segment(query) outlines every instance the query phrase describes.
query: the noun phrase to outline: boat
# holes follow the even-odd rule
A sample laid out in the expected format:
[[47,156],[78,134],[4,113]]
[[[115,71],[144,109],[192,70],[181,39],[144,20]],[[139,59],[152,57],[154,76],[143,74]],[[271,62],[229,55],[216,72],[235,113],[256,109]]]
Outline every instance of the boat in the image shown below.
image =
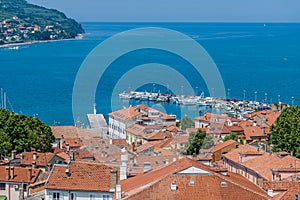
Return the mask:
[[8,47],[9,50],[19,50],[19,46],[11,46],[13,47]]
[[157,95],[153,94],[151,94],[150,96],[149,94],[148,100],[151,101],[156,101],[157,99]]
[[148,101],[149,97],[149,96],[146,92],[142,94],[140,100],[143,101]]
[[182,104],[185,105],[196,105],[197,104],[197,100],[192,98],[183,98],[182,100]]
[[124,92],[119,94],[120,99],[126,100],[131,99],[134,97],[134,96],[129,93]]
[[208,106],[209,104],[204,100],[198,99],[197,102],[198,105],[201,106]]

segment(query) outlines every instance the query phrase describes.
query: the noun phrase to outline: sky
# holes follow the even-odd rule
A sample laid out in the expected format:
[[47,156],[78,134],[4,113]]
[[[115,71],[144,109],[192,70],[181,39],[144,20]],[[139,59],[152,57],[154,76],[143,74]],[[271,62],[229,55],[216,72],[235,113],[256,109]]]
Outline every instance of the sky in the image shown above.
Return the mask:
[[128,21],[141,22],[197,22],[300,22],[300,0],[28,0],[29,2],[50,8],[54,8],[64,12],[67,16],[82,22],[102,21],[113,22],[111,21],[120,22]]

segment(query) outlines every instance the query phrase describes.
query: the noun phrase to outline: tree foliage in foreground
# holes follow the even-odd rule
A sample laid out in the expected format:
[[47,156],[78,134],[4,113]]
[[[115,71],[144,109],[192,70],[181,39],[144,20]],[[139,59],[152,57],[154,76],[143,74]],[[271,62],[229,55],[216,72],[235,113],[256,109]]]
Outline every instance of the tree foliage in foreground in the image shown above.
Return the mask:
[[199,131],[195,133],[191,133],[189,137],[189,141],[185,154],[190,155],[195,154],[199,154],[199,151],[202,149],[206,149],[211,148],[214,144],[213,136],[209,135],[207,135],[205,131],[199,130]]
[[22,114],[16,114],[4,109],[0,109],[0,152],[2,155],[4,151],[9,152],[13,150],[20,152],[24,150],[30,151],[32,147],[43,152],[47,152],[52,150],[52,144],[55,140],[55,139],[49,126],[42,122],[37,118],[29,117]]
[[270,130],[272,134],[272,139],[271,137],[270,143],[274,145],[272,150],[276,152],[283,151],[290,152],[288,153],[293,153],[293,155],[299,158],[300,158],[300,108],[297,106],[293,106],[291,107],[285,108],[277,119],[275,124],[271,126]]

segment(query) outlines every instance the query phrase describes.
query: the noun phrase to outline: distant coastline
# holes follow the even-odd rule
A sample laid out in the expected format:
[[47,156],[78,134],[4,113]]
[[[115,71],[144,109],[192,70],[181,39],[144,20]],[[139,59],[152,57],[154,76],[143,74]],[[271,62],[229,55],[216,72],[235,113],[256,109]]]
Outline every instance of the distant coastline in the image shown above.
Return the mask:
[[81,33],[80,35],[74,38],[63,39],[51,40],[38,40],[23,42],[18,43],[14,43],[4,44],[0,45],[0,48],[14,47],[19,46],[35,44],[40,43],[58,42],[64,41],[79,40],[83,39],[83,35]]

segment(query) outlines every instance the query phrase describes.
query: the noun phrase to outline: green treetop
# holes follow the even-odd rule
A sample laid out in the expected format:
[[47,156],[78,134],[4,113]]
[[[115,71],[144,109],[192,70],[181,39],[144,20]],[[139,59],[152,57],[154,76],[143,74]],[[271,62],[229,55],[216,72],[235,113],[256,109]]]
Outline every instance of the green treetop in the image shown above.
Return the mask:
[[3,151],[9,152],[13,150],[18,150],[16,151],[20,152],[24,150],[30,151],[32,147],[42,152],[48,152],[52,150],[52,144],[55,140],[55,139],[49,126],[42,122],[37,118],[29,117],[22,114],[16,114],[4,109],[0,109],[0,152],[5,152]]
[[274,145],[272,150],[276,152],[283,151],[285,151],[291,153],[295,156],[299,158],[300,158],[300,108],[297,106],[293,106],[291,107],[285,108],[277,119],[275,124],[271,126],[270,130],[272,135],[270,142],[270,143]]

